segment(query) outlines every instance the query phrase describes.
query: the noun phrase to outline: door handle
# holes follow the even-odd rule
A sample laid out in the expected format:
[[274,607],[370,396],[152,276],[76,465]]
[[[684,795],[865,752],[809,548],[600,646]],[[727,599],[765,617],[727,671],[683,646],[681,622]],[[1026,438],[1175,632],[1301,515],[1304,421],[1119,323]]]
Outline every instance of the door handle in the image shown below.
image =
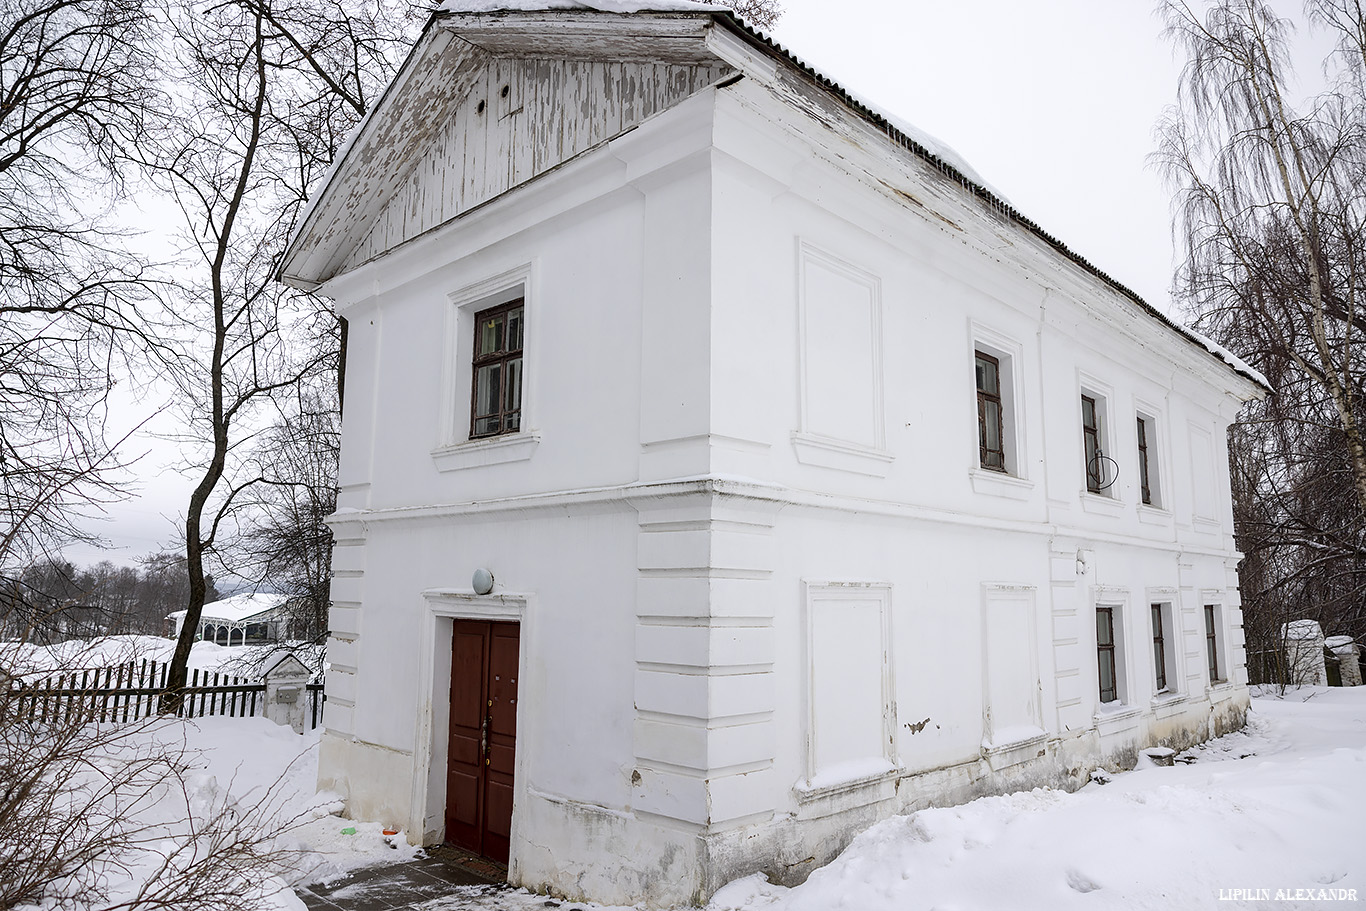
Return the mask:
[[489,763],[488,752],[488,730],[490,718],[486,715],[481,724],[480,754],[485,758],[486,765]]

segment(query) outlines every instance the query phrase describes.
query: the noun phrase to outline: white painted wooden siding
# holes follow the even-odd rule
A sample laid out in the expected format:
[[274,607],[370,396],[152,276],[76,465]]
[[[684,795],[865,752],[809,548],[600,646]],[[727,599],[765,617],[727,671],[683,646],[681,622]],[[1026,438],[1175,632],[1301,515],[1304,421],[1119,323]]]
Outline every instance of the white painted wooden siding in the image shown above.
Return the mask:
[[730,71],[723,64],[679,65],[572,60],[495,58],[475,76],[468,92],[454,107],[443,130],[435,131],[433,141],[362,240],[348,255],[340,271],[349,270],[629,129],[722,78]]

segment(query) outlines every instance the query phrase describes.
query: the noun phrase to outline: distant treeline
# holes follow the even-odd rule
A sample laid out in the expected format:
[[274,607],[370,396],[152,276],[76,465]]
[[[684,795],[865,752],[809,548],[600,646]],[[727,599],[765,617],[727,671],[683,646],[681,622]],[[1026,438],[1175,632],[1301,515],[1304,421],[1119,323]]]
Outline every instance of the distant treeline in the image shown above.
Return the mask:
[[[117,566],[108,560],[83,568],[62,560],[43,560],[0,578],[0,638],[43,643],[76,637],[124,634],[164,635],[168,632],[167,615],[185,607],[190,590],[184,554],[154,553],[142,558],[138,567]],[[208,603],[220,597],[212,577],[205,575]]]

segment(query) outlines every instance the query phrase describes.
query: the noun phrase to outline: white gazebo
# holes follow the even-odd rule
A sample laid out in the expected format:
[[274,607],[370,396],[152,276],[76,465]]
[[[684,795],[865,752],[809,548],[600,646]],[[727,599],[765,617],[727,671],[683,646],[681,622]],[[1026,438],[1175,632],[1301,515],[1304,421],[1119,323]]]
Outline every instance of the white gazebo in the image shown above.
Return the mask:
[[[204,605],[198,626],[198,638],[218,642],[221,635],[225,638],[224,645],[231,645],[234,633],[240,634],[240,644],[245,644],[250,630],[265,639],[277,639],[280,620],[284,620],[283,608],[287,600],[286,596],[272,593],[250,593],[237,595]],[[183,627],[186,611],[182,610],[168,614],[168,619],[174,621],[173,637],[178,637]]]

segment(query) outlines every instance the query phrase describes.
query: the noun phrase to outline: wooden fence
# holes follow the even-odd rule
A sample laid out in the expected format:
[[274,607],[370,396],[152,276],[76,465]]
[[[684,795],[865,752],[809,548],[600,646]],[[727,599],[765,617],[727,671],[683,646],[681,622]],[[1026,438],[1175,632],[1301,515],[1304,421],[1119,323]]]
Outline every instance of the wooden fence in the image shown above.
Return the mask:
[[[143,659],[108,667],[67,672],[41,680],[25,682],[11,681],[6,698],[17,719],[56,723],[78,719],[103,722],[127,722],[157,714],[160,696],[166,691],[169,663]],[[193,669],[176,716],[183,717],[251,717],[265,714],[265,682]],[[309,683],[306,688],[310,702],[311,728],[316,728],[321,721],[325,696],[323,683]]]

